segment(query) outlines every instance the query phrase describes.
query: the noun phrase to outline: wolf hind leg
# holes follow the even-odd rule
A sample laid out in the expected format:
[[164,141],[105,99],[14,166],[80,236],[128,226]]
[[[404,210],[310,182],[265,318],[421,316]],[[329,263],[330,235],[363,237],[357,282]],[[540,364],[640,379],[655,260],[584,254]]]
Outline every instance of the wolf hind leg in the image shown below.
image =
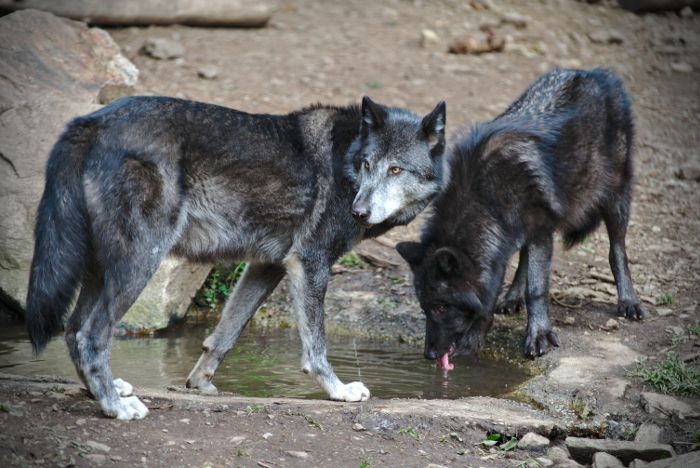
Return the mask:
[[304,262],[295,255],[291,255],[287,260],[286,264],[290,279],[290,289],[298,322],[298,326],[302,344],[302,371],[312,376],[332,400],[351,402],[369,400],[370,393],[363,383],[359,382],[342,383],[336,375],[327,359],[324,323],[324,311],[323,306],[330,268],[323,265],[317,258]]
[[220,319],[214,331],[203,343],[203,353],[187,378],[186,387],[199,389],[202,393],[214,394],[218,391],[211,381],[220,363],[235,344],[240,334],[261,304],[278,284],[285,275],[285,270],[282,265],[265,263],[254,264],[248,264],[233,293],[226,302]]
[[116,324],[136,300],[156,270],[168,249],[152,245],[145,247],[141,245],[142,249],[134,249],[149,254],[141,255],[137,253],[122,254],[119,258],[110,263],[109,269],[100,277],[86,282],[87,289],[70,321],[67,333],[67,338],[70,352],[79,375],[92,395],[99,403],[103,413],[107,416],[123,420],[140,419],[148,414],[148,408],[135,396],[125,396],[132,393],[133,389],[131,385],[120,379],[113,379],[110,363],[113,329]]
[[635,293],[628,264],[625,243],[631,199],[630,193],[627,189],[623,196],[615,199],[603,212],[603,216],[607,229],[610,247],[609,254],[609,262],[616,284],[618,296],[618,314],[632,320],[640,320],[644,318],[645,312],[638,297]]
[[526,248],[524,247],[520,250],[518,265],[512,282],[508,290],[500,303],[496,305],[495,313],[510,315],[520,313],[525,307],[525,295],[527,283],[527,255]]

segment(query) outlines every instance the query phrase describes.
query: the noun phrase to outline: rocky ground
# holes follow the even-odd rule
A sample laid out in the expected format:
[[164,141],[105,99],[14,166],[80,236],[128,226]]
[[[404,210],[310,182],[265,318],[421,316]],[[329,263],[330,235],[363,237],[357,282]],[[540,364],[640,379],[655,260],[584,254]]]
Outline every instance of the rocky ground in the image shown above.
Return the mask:
[[[511,466],[540,457],[539,465],[574,463],[555,450],[492,450],[479,444],[489,431],[521,437],[528,429],[546,435],[562,447],[565,434],[638,440],[637,448],[647,443],[670,443],[678,454],[699,448],[699,395],[660,400],[641,381],[626,374],[644,360],[650,366],[673,355],[697,370],[700,287],[700,126],[700,13],[637,15],[615,8],[611,1],[594,4],[571,1],[519,2],[294,1],[284,3],[265,30],[243,30],[167,27],[112,29],[108,31],[139,69],[138,94],[163,94],[219,103],[252,112],[285,112],[319,101],[338,104],[357,103],[365,93],[382,102],[428,112],[440,98],[447,101],[449,135],[468,124],[494,117],[538,75],[554,66],[610,67],[622,76],[632,96],[637,122],[637,173],[632,217],[627,242],[634,282],[649,314],[644,323],[631,323],[615,316],[615,294],[607,261],[608,241],[603,229],[572,250],[555,252],[551,313],[563,346],[533,364],[541,373],[511,396],[533,406],[551,425],[499,429],[484,419],[472,425],[464,407],[430,408],[412,415],[389,410],[388,423],[375,422],[387,401],[361,405],[313,405],[313,411],[301,403],[201,400],[156,393],[149,403],[151,414],[146,421],[123,423],[101,418],[95,405],[69,384],[1,384],[0,393],[2,426],[16,429],[0,434],[0,460],[5,464],[97,464],[290,466],[295,465],[379,466],[476,465]],[[423,319],[412,292],[410,272],[392,248],[396,242],[417,237],[424,215],[411,225],[359,246],[343,265],[336,265],[327,300],[328,330],[415,343],[419,353]],[[526,317],[498,317],[487,351],[530,366],[519,354]],[[504,51],[477,55],[447,54],[449,42],[469,34],[482,41],[481,25],[489,25],[505,42]],[[283,285],[256,318],[260,323],[292,321]],[[150,40],[150,56],[141,47]],[[356,423],[368,430],[353,430]],[[365,410],[369,419],[357,418]]]

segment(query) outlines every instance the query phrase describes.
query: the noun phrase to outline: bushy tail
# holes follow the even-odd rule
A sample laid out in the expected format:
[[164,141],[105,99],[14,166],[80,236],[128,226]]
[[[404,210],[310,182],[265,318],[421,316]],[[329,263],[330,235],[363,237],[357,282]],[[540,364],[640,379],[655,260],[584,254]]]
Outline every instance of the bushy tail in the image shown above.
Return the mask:
[[40,353],[45,347],[51,336],[63,328],[63,318],[71,305],[81,280],[89,250],[89,228],[81,177],[82,167],[85,154],[89,149],[91,137],[90,126],[81,119],[71,123],[54,147],[47,162],[46,187],[38,208],[35,231],[35,248],[30,274],[26,307],[26,323],[29,336],[35,352]]

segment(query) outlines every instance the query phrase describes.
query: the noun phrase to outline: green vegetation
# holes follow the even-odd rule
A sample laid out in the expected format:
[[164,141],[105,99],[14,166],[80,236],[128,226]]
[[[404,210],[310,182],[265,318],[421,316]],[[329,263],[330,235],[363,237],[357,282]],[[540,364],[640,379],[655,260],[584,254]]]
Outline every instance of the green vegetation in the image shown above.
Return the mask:
[[688,331],[690,335],[694,335],[696,336],[700,335],[700,324],[696,323],[697,324],[691,325],[688,327]]
[[199,300],[211,308],[214,308],[217,304],[226,300],[232,292],[235,285],[242,275],[245,269],[246,264],[241,262],[232,268],[217,267],[213,268],[203,286],[198,293]]
[[360,261],[356,255],[352,253],[348,253],[340,258],[338,261],[339,264],[346,267],[357,267],[360,265]]
[[369,468],[371,467],[371,463],[369,459],[370,458],[365,457],[360,464],[360,468]]
[[409,428],[403,428],[398,431],[399,433],[403,433],[408,435],[412,437],[417,440],[420,440],[421,438],[420,434],[418,433],[416,429],[412,427],[407,427]]
[[664,293],[657,301],[657,305],[672,305],[674,302],[674,298],[672,294],[670,293]]
[[[479,443],[488,447],[492,447],[497,445],[504,438],[501,434],[495,433],[487,436],[487,438]],[[512,436],[509,440],[496,447],[500,450],[505,451],[509,451],[515,449],[518,444],[518,439]]]
[[370,80],[367,84],[368,87],[372,89],[378,89],[382,88],[383,85],[382,84],[379,80]]
[[682,395],[700,395],[700,372],[696,369],[687,365],[675,355],[669,355],[665,360],[653,366],[648,366],[641,364],[635,369],[629,372],[628,376],[638,378],[656,390],[668,394],[670,393]]
[[262,405],[257,405],[247,406],[245,410],[247,414],[254,414],[258,413],[267,412],[267,408],[266,406],[261,404]]

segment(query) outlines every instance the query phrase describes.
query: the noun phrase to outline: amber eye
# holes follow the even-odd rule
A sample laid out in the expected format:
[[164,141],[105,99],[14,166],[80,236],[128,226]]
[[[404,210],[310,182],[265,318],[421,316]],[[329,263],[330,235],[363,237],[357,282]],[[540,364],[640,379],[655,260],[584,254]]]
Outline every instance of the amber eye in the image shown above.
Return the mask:
[[439,315],[444,313],[445,311],[446,310],[444,305],[437,305],[433,310],[434,313]]
[[402,170],[400,167],[394,166],[389,169],[390,174],[395,175],[399,174]]
[[371,169],[370,168],[369,162],[366,159],[363,164],[364,168],[367,170]]

